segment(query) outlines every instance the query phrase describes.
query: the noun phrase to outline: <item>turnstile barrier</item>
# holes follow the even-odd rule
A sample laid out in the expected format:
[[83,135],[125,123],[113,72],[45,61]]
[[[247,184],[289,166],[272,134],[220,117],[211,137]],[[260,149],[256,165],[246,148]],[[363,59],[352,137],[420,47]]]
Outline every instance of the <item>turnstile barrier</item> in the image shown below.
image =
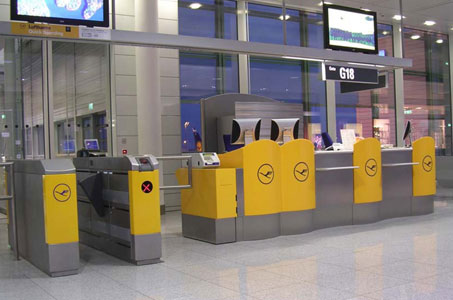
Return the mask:
[[128,155],[123,157],[91,157],[77,158],[73,160],[77,170],[78,192],[79,230],[81,242],[122,259],[138,265],[149,264],[159,262],[162,253],[161,246],[160,204],[158,160],[152,155],[134,156]]
[[15,198],[18,229],[17,242],[19,254],[41,270],[53,277],[77,274],[79,266],[79,244],[77,212],[77,194],[75,168],[71,161],[67,159],[58,159],[54,160],[19,160],[14,162],[14,190]]

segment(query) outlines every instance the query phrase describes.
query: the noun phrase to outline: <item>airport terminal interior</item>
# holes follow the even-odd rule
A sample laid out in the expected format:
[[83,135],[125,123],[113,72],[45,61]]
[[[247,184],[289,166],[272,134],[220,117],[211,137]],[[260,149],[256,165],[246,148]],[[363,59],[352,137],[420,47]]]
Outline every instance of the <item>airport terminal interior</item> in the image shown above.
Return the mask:
[[453,107],[453,0],[0,0],[0,300],[153,299],[352,299],[453,299]]

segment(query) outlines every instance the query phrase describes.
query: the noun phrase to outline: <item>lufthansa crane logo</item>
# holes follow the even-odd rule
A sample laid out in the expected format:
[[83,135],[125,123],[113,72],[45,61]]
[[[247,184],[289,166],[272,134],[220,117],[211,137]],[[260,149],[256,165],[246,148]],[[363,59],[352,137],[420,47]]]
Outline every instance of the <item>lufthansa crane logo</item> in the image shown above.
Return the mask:
[[308,165],[304,162],[300,162],[296,164],[296,165],[293,172],[295,179],[300,182],[303,182],[307,180],[309,176],[309,169]]
[[58,201],[59,202],[65,202],[69,200],[71,196],[71,190],[69,186],[67,184],[61,183],[54,187],[53,194],[54,199]]
[[427,172],[431,172],[431,171],[433,167],[433,160],[431,156],[430,155],[426,155],[423,159],[422,161],[422,165],[423,169]]
[[375,176],[378,170],[378,168],[377,163],[375,159],[372,158],[368,160],[365,165],[365,171],[367,175],[371,177]]
[[257,174],[258,179],[261,183],[266,185],[271,183],[273,181],[274,177],[274,172],[273,167],[269,164],[264,164],[259,167]]

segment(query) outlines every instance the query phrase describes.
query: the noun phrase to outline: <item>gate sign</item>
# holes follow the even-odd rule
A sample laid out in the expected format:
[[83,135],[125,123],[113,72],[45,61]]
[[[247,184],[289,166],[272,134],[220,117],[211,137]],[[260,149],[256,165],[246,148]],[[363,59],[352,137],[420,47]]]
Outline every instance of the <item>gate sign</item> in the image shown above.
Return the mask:
[[370,68],[361,68],[350,66],[342,66],[324,63],[322,70],[322,80],[331,80],[343,82],[350,82],[361,83],[376,84],[379,82],[378,77],[378,70]]

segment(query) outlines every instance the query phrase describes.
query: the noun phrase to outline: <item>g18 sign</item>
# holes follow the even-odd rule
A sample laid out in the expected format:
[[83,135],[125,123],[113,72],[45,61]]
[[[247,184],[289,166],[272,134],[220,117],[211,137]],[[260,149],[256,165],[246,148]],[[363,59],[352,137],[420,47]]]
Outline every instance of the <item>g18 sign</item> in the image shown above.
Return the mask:
[[371,83],[376,84],[378,83],[378,73],[377,69],[365,68],[361,68],[346,66],[340,66],[329,64],[323,64],[322,80],[330,80],[346,82],[366,83],[371,84]]

